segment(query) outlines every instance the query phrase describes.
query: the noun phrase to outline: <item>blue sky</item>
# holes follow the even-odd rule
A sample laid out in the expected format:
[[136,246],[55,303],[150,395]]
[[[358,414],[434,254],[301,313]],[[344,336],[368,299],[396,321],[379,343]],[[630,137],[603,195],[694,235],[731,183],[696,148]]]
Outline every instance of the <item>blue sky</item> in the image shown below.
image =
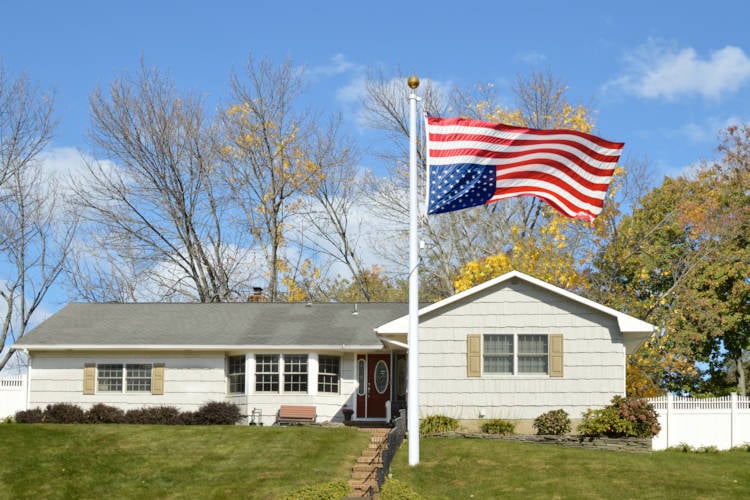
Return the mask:
[[[750,119],[750,35],[746,25],[750,7],[746,1],[685,2],[632,0],[628,2],[575,1],[497,2],[396,2],[388,0],[375,2],[156,1],[28,1],[4,3],[0,36],[0,58],[7,71],[25,72],[43,88],[54,88],[60,125],[53,148],[86,148],[88,96],[97,85],[105,85],[114,77],[137,68],[142,56],[147,64],[169,71],[180,89],[199,92],[216,104],[227,95],[229,72],[242,69],[249,53],[281,62],[286,56],[309,71],[310,79],[309,99],[323,111],[344,111],[351,129],[365,144],[373,139],[356,119],[356,93],[368,68],[382,68],[386,76],[401,70],[448,85],[494,84],[501,99],[511,100],[510,85],[517,76],[535,70],[550,71],[569,86],[569,98],[597,110],[595,133],[626,144],[623,160],[645,160],[660,174],[677,174],[694,162],[714,157],[719,129]],[[379,164],[362,165],[377,171]]]
[[[310,79],[308,101],[324,112],[343,112],[345,123],[364,148],[378,149],[377,138],[358,121],[357,97],[368,69],[381,69],[386,77],[412,73],[446,86],[493,83],[502,102],[512,102],[511,86],[517,76],[547,70],[569,86],[569,101],[588,105],[597,112],[595,133],[608,139],[626,142],[622,162],[645,161],[654,169],[656,183],[664,175],[676,175],[698,162],[714,158],[719,131],[729,125],[750,120],[750,3],[744,0],[710,2],[637,0],[625,2],[582,1],[489,2],[401,1],[356,2],[322,1],[135,1],[7,1],[1,6],[0,61],[13,74],[24,72],[42,88],[54,89],[60,125],[48,155],[54,168],[74,170],[75,150],[87,151],[88,97],[98,84],[105,86],[115,77],[137,69],[141,61],[169,72],[181,90],[202,93],[209,104],[218,105],[227,97],[230,72],[242,69],[250,53],[280,62],[287,57],[306,69]],[[57,309],[67,300],[62,290],[54,290],[44,308],[49,312]],[[361,167],[382,171],[375,157],[365,157]]]

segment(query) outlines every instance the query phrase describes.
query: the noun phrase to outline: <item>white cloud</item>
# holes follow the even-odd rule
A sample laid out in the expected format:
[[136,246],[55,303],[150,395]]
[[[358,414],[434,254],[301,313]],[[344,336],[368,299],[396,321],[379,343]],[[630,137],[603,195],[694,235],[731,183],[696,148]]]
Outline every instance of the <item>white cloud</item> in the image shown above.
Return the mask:
[[364,67],[348,60],[344,54],[338,53],[332,57],[329,63],[317,66],[305,67],[305,75],[312,78],[323,77],[328,77],[351,72],[362,72]]
[[712,99],[718,99],[737,90],[750,81],[750,59],[740,47],[728,46],[712,52],[702,59],[695,49],[689,47],[680,49],[672,45],[656,40],[651,40],[625,56],[626,73],[608,83],[605,87],[619,87],[630,93],[647,98],[673,100],[683,96],[696,95]]
[[746,121],[737,116],[730,117],[721,119],[717,118],[707,118],[701,123],[690,122],[684,125],[678,130],[678,134],[692,143],[699,144],[707,144],[718,145],[721,132],[725,130],[730,126],[745,123]]

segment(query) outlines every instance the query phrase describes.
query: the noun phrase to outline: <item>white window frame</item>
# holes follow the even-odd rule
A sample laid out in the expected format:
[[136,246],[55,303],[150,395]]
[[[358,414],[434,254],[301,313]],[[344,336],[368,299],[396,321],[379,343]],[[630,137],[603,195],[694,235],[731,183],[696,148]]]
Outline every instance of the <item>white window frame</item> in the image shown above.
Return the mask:
[[[151,393],[153,385],[153,363],[96,363],[96,393]],[[118,389],[112,389],[102,388],[101,382],[104,380],[115,382],[119,379]],[[108,370],[120,373],[118,378],[112,375],[103,378],[100,374],[102,370]],[[142,373],[138,373],[139,370],[147,370],[147,376]]]
[[[318,393],[329,394],[339,394],[341,389],[341,356],[323,355],[318,356],[318,368],[317,387]],[[323,370],[323,369],[327,362],[336,360],[337,365],[337,369],[335,373]],[[325,390],[326,387],[334,388],[334,390]]]
[[[229,394],[244,394],[246,391],[247,360],[245,355],[231,355],[227,357],[227,390]],[[241,371],[231,371],[237,367],[241,367]],[[237,366],[233,365],[233,361],[238,364]],[[241,362],[237,362],[239,358],[241,358]],[[236,388],[240,390],[232,390]]]
[[[254,385],[254,392],[259,393],[280,393],[283,387],[281,380],[283,368],[280,354],[255,354]],[[259,358],[268,358],[268,362],[259,360]],[[267,368],[275,366],[275,370],[267,370]],[[263,380],[259,380],[259,375]]]
[[308,354],[282,354],[280,363],[283,381],[282,388],[282,392],[287,393],[294,393],[307,394],[309,391],[309,379],[310,363]]
[[[540,376],[550,376],[550,334],[527,334],[487,333],[482,335],[481,350],[482,348],[482,376],[504,376],[508,377],[513,376],[529,377]],[[507,337],[512,337],[512,353],[486,353],[486,343],[487,337],[496,337],[494,336]],[[534,353],[524,353],[520,352],[520,344],[519,339],[522,337],[542,337],[545,339],[546,349],[545,353],[538,352]],[[511,371],[495,372],[486,370],[486,359],[491,356],[498,356],[511,357]],[[545,360],[545,371],[533,372],[521,371],[519,360],[524,358],[541,357],[543,356]]]

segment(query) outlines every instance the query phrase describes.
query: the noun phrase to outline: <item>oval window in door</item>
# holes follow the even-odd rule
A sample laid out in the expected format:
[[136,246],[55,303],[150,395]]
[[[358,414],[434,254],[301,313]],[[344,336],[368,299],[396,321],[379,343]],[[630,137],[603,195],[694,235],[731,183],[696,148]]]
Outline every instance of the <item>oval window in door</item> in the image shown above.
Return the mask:
[[377,362],[374,373],[375,385],[376,390],[379,394],[383,394],[387,390],[389,381],[389,374],[388,367],[385,361],[381,360]]

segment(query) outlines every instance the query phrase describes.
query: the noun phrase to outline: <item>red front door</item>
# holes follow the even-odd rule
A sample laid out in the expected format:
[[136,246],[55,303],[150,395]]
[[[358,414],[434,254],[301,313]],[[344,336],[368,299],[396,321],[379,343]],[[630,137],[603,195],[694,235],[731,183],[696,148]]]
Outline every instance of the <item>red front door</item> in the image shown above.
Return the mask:
[[386,419],[386,402],[390,400],[391,392],[391,377],[390,354],[371,354],[369,355],[358,355],[357,361],[358,377],[360,385],[358,390],[356,414],[358,418]]

